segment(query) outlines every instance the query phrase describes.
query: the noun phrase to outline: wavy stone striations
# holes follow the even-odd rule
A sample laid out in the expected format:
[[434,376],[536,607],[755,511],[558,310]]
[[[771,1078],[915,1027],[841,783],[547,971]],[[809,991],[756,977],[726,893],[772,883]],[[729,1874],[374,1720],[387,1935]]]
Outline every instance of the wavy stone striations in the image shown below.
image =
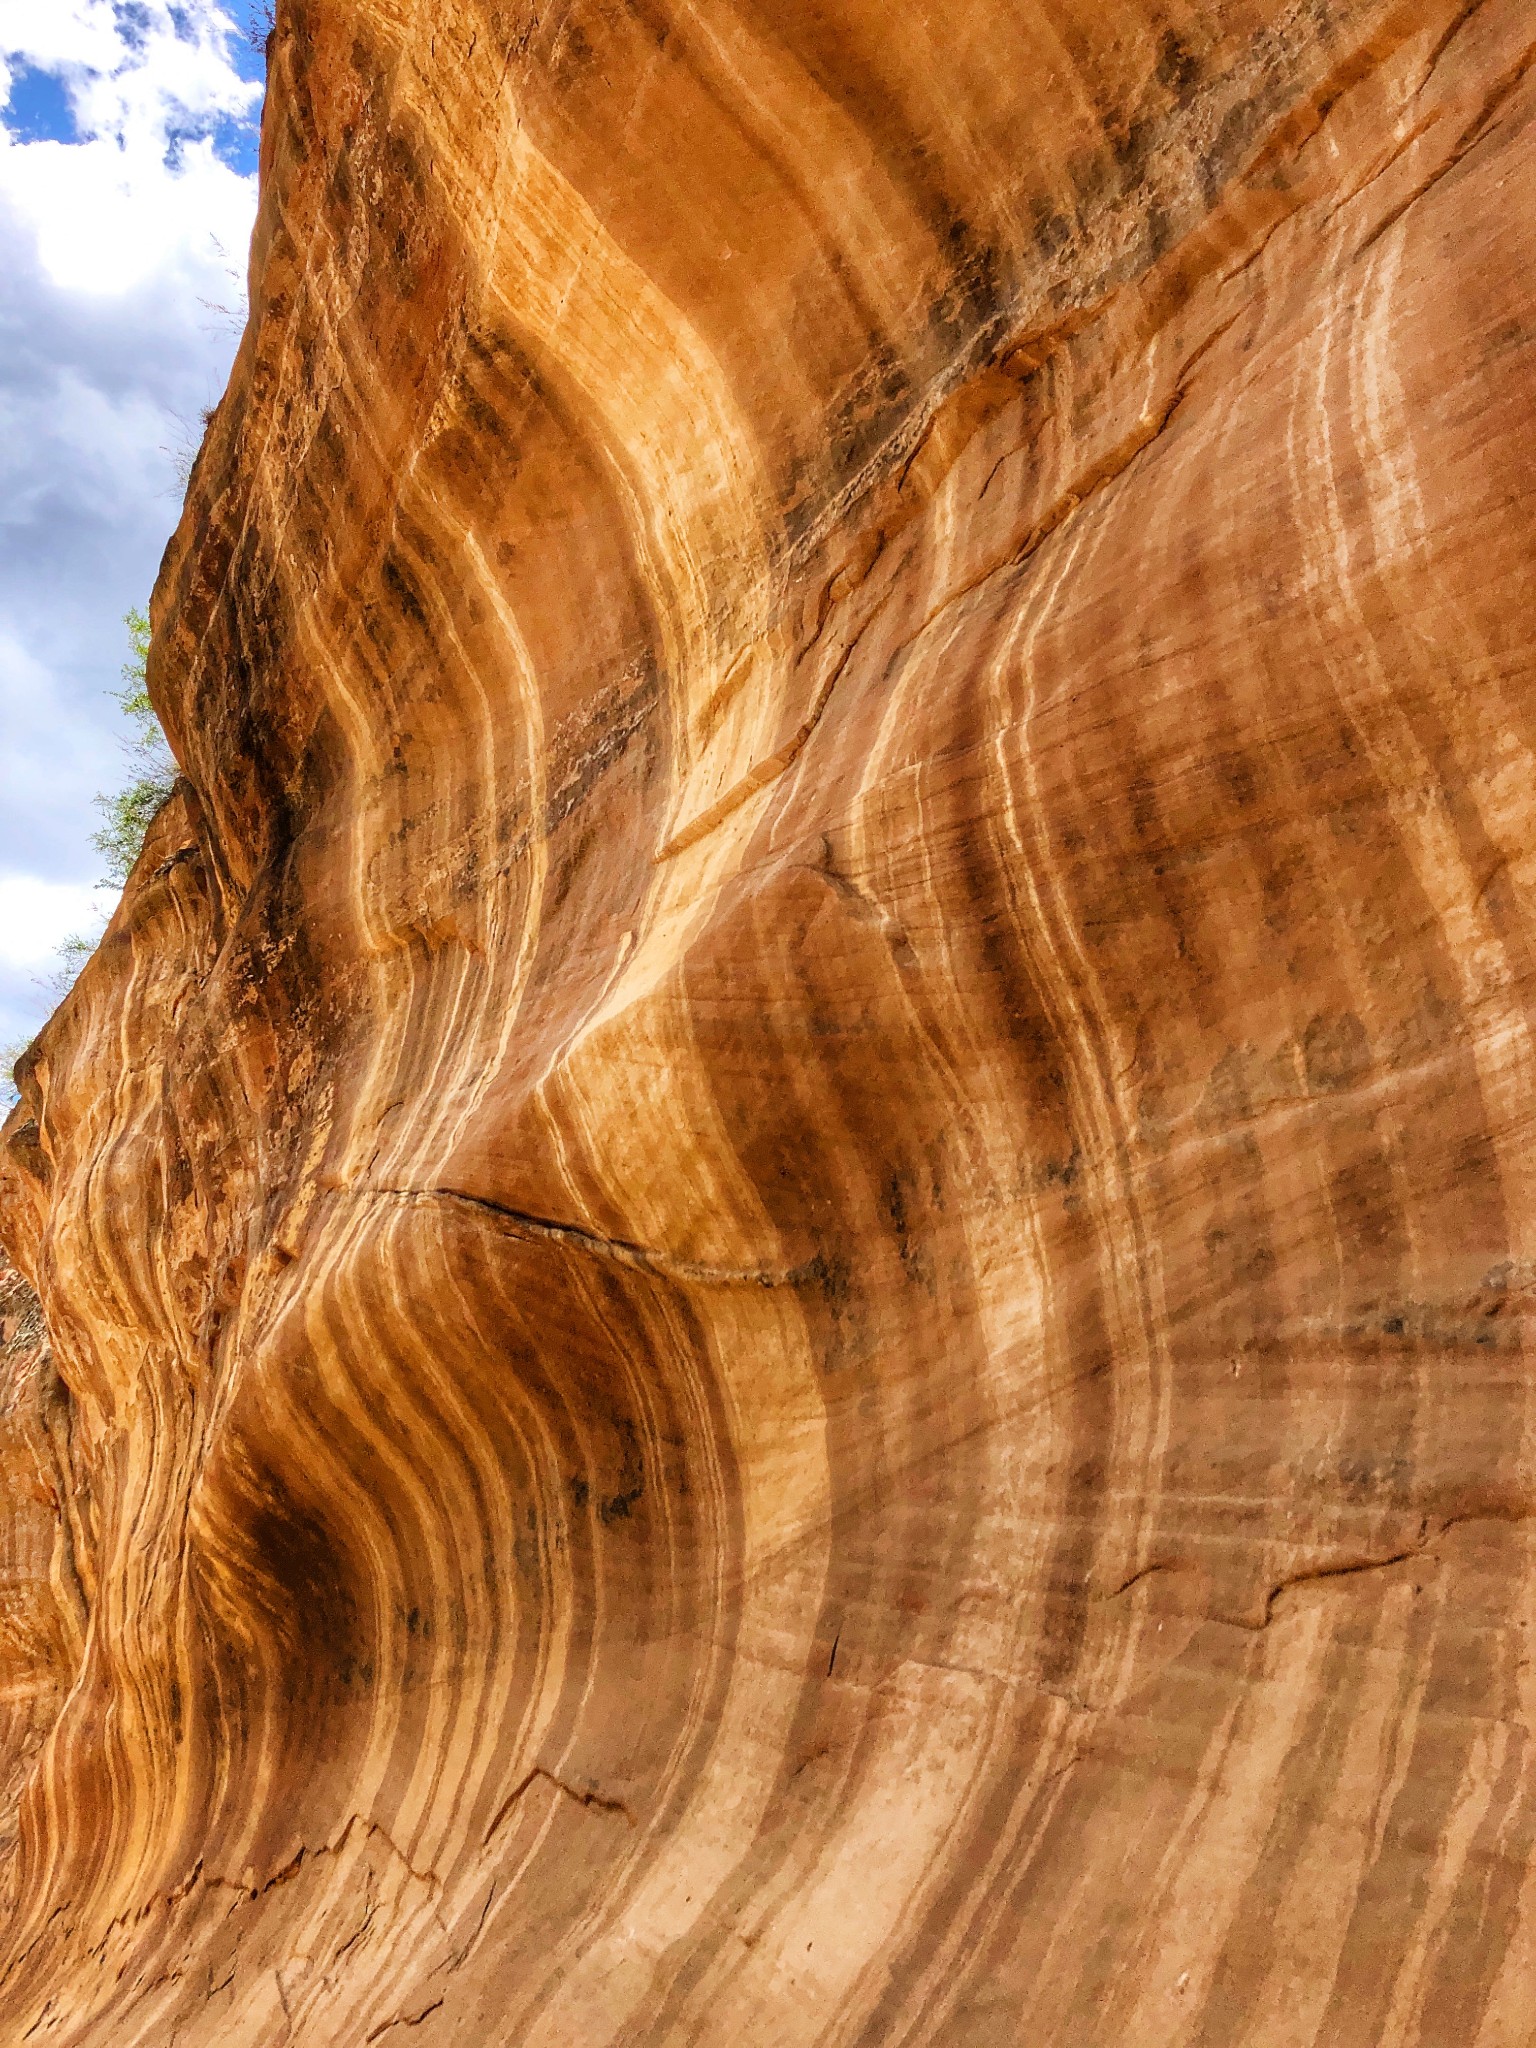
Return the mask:
[[89,1610],[79,1562],[90,1555],[84,1519],[89,1515],[88,1481],[71,1455],[69,1398],[51,1361],[38,1299],[0,1249],[0,1909],[14,1910],[18,1805],[28,1770],[59,1712],[78,1667]]
[[4,2039],[95,2048],[438,2048],[996,2048],[1518,2048],[1536,2014],[1536,1409],[1523,1334],[1536,1305],[1533,461],[1536,402],[1536,44],[1528,0],[436,0],[291,0],[273,37],[250,325],[157,587],[151,685],[184,768],[99,952],[25,1064],[3,1177],[4,1236],[45,1303],[58,1380],[13,1364],[0,1440],[7,1504],[0,1780],[18,1800],[0,2000]]

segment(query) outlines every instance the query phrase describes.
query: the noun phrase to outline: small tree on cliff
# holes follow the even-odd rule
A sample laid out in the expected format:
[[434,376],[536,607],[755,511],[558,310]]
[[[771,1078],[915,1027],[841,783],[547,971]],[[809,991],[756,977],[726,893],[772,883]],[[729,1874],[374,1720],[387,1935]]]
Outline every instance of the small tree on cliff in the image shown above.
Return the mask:
[[102,829],[93,835],[93,844],[107,862],[109,879],[120,886],[125,883],[143,845],[148,826],[174,786],[177,769],[147,691],[146,672],[151,628],[146,613],[137,607],[124,616],[130,638],[131,654],[121,670],[124,687],[114,695],[136,730],[125,748],[136,771],[124,789],[99,795],[95,801],[105,820]]
[[[99,794],[95,800],[105,822],[91,842],[107,862],[108,872],[103,885],[123,886],[140,852],[150,823],[174,786],[178,770],[148,695],[146,677],[150,627],[146,612],[136,607],[125,615],[131,653],[121,669],[123,688],[113,694],[135,730],[124,746],[135,771],[124,789]],[[99,939],[76,932],[60,942],[53,971],[37,983],[59,1000],[67,994]],[[0,1116],[17,1097],[13,1070],[31,1042],[22,1041],[0,1049]]]

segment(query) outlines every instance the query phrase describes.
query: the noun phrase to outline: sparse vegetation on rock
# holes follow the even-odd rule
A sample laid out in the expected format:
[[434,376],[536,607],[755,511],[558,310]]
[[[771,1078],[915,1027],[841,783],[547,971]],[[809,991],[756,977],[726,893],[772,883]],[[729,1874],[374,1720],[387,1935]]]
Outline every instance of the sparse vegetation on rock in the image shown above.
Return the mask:
[[[148,694],[146,675],[150,635],[149,618],[137,607],[124,616],[131,643],[131,655],[122,668],[123,688],[114,695],[136,730],[125,748],[135,771],[122,789],[97,796],[97,804],[104,817],[103,827],[93,835],[93,844],[107,862],[107,880],[123,886],[141,849],[150,822],[175,785],[177,768]],[[80,947],[74,968],[90,949],[90,942],[69,940],[64,948]]]

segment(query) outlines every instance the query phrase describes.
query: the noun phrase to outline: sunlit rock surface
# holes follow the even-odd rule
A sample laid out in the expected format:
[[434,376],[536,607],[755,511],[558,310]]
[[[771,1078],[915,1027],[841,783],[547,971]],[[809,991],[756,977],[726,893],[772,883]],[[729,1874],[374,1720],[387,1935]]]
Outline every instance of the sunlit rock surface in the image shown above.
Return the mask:
[[1536,2011],[1532,1309],[1536,1304],[1532,604],[1536,91],[1529,0],[1049,0],[320,1],[283,7],[272,49],[251,324],[156,592],[151,687],[185,769],[104,943],[24,1070],[0,1201],[6,1243],[41,1292],[55,1366],[8,1362],[0,1839],[10,1838],[0,2034],[98,2048],[438,2048],[950,2048],[1518,2048]]
[[0,1250],[0,1911],[15,1908],[17,1813],[21,1791],[42,1742],[56,1718],[78,1665],[87,1617],[86,1595],[80,1573],[89,1503],[88,1480],[74,1459],[70,1439],[71,1403],[51,1361],[38,1299]]

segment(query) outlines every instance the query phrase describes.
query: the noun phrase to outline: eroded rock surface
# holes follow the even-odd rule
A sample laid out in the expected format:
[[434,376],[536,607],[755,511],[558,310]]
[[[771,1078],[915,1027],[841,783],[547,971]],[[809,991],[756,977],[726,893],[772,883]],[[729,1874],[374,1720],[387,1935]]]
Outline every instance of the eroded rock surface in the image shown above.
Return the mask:
[[72,1451],[72,1412],[68,1394],[53,1366],[39,1303],[31,1288],[0,1250],[0,1905],[14,1908],[18,1802],[34,1761],[62,1706],[79,1663],[88,1611],[85,1588],[90,1582],[88,1500]]
[[[7,2040],[198,2044],[1052,2048],[1515,2048],[1536,2010],[1531,1311],[1536,1299],[1532,609],[1536,77],[1527,2],[640,0],[312,0],[283,7],[273,44],[250,326],[157,588],[151,686],[184,768],[105,941],[28,1064],[3,1174],[3,1234],[47,1307],[69,1465],[44,1501],[4,1441],[11,1570],[44,1647],[7,1635],[5,1769],[22,1787],[0,2003]],[[71,1513],[92,1580],[49,1609],[41,1587]]]

